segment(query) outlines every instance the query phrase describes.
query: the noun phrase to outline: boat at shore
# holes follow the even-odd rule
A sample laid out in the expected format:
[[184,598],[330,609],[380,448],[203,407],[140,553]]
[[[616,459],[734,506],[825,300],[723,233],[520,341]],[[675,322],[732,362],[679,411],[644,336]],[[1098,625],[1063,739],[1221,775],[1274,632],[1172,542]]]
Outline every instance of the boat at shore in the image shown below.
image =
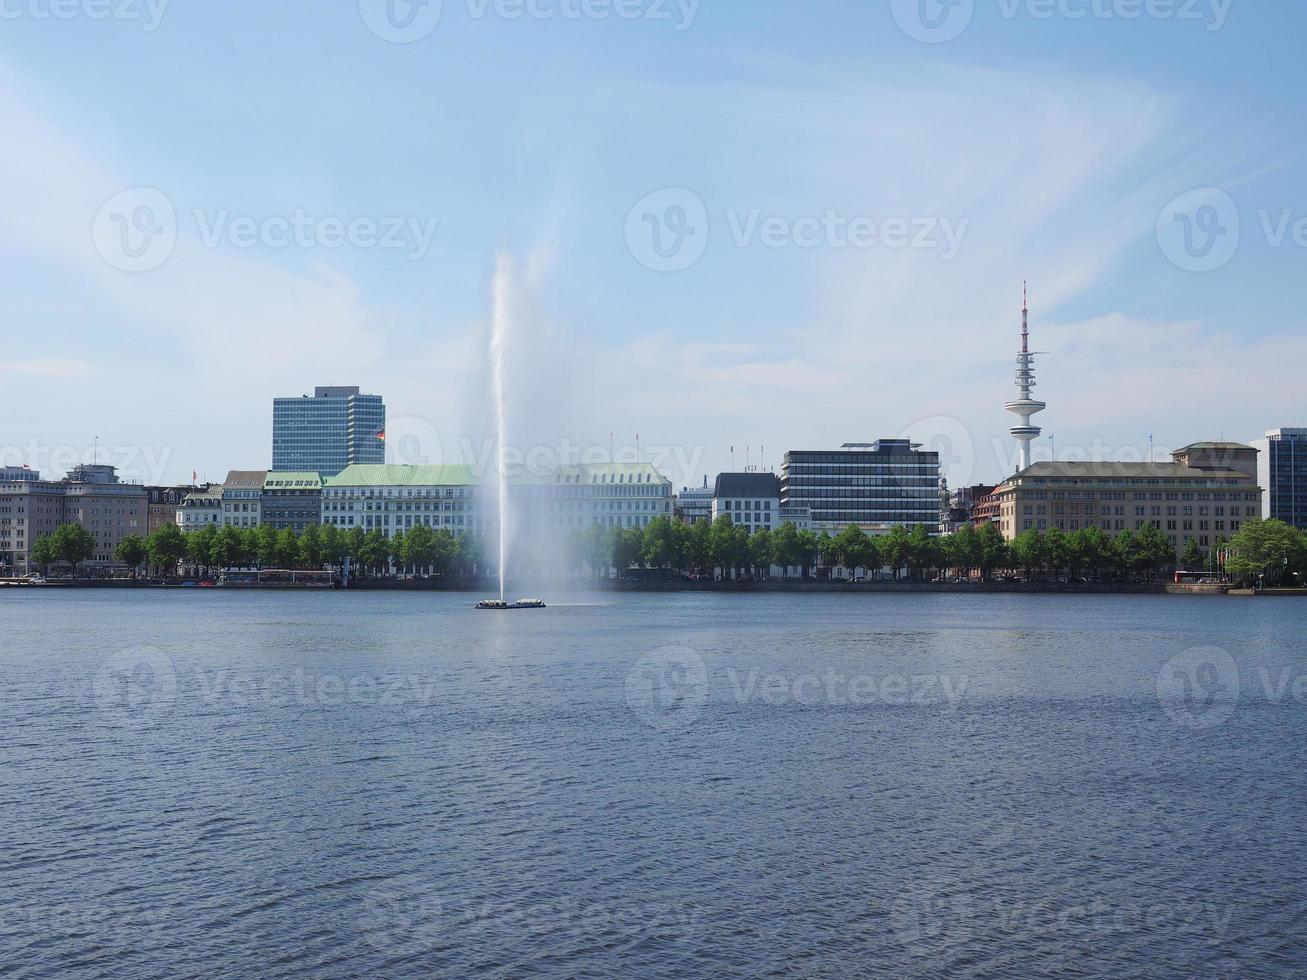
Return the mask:
[[475,608],[479,610],[509,610],[532,609],[542,609],[547,608],[545,602],[540,599],[521,599],[512,603],[497,599],[489,599],[478,602]]

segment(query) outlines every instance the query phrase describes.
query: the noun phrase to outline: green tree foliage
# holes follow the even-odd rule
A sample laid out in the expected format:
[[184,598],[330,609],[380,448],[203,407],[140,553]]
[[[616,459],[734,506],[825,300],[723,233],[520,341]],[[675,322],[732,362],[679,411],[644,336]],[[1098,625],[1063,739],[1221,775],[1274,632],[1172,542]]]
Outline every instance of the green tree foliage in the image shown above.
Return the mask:
[[146,539],[138,535],[127,535],[122,538],[115,550],[114,559],[125,564],[131,569],[134,579],[140,566],[149,558],[149,551]]
[[164,525],[151,534],[146,543],[150,563],[166,575],[170,575],[174,573],[178,564],[187,556],[187,541],[177,525],[170,523]]
[[65,524],[56,529],[52,535],[52,547],[57,560],[69,564],[75,577],[77,565],[93,557],[95,550],[95,540],[93,535],[80,524]]
[[1227,570],[1233,577],[1246,581],[1260,582],[1268,586],[1283,585],[1297,581],[1299,576],[1307,574],[1307,534],[1279,520],[1259,520],[1245,522],[1229,541],[1230,555],[1227,562]]

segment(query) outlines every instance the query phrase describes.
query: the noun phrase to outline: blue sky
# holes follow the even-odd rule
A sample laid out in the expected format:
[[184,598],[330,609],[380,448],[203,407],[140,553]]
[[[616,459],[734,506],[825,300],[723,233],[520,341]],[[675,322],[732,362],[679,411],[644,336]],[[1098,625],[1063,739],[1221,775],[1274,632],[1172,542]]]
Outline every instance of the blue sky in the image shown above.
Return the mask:
[[[611,14],[617,0],[538,0],[518,18],[513,0],[444,0],[437,23],[398,0],[387,22],[384,0],[209,4],[84,0],[7,0],[0,23],[0,224],[2,459],[57,473],[94,444],[137,479],[180,480],[269,465],[271,398],[326,384],[357,384],[386,395],[397,461],[456,460],[480,450],[489,414],[485,351],[497,252],[511,271],[513,440],[522,450],[642,444],[679,483],[749,460],[779,466],[782,451],[907,434],[944,450],[954,482],[1003,476],[1016,454],[1006,433],[1022,279],[1030,279],[1046,430],[1062,455],[1138,457],[1152,432],[1159,450],[1218,435],[1249,440],[1270,426],[1307,424],[1301,379],[1307,228],[1300,44],[1307,16],[1301,5],[1231,0],[981,0],[824,3],[621,0],[627,18]],[[115,247],[145,201],[168,230],[137,272]],[[672,248],[682,214],[694,230],[660,272],[653,230]],[[410,12],[428,33],[401,44],[379,37]],[[950,40],[918,40],[936,14]],[[332,222],[363,229],[337,246]],[[283,245],[297,214],[307,231]]]

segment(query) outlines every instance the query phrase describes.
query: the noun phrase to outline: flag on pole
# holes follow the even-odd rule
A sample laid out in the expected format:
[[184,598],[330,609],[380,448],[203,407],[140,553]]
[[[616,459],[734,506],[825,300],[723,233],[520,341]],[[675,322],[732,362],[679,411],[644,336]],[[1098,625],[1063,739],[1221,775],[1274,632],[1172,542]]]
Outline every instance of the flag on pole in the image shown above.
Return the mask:
[[378,432],[376,436],[378,440],[382,441],[384,442],[386,438],[386,434],[384,430]]

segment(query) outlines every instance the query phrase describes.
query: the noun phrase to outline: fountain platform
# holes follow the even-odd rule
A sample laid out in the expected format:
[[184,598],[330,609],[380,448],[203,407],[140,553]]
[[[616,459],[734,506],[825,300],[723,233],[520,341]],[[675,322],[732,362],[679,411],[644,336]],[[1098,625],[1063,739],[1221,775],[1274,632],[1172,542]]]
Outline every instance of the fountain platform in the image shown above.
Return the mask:
[[547,608],[545,602],[540,599],[523,599],[510,603],[504,600],[490,599],[478,602],[475,608],[479,610],[492,610],[497,611],[531,609],[542,609]]

